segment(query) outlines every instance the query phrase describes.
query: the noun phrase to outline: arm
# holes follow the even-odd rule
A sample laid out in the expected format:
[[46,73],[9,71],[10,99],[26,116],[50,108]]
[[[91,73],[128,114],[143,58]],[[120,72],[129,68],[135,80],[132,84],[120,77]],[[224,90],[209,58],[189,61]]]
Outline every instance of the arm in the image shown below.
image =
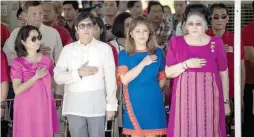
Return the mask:
[[60,54],[63,48],[63,47],[62,43],[61,38],[58,32],[56,30],[56,42],[54,48],[54,54],[53,52],[54,56],[53,54],[54,60],[55,64],[58,60]]
[[1,102],[4,101],[8,100],[7,99],[9,86],[9,82],[7,81],[3,81],[5,82],[1,82]]
[[117,102],[116,93],[117,89],[116,78],[116,72],[114,59],[112,51],[113,50],[109,47],[106,54],[104,65],[104,74],[105,78],[106,96],[106,111],[117,111]]
[[166,66],[166,76],[169,78],[173,78],[177,77],[185,71],[185,69],[183,67],[182,62],[179,63],[175,65],[173,65],[169,67]]
[[220,77],[222,82],[222,86],[224,98],[224,100],[228,100],[229,98],[229,86],[228,73],[228,69],[224,71],[220,71]]
[[12,80],[13,86],[14,91],[15,95],[19,95],[21,93],[25,91],[29,88],[36,82],[38,78],[34,76],[33,77],[23,83],[22,84],[22,80],[20,79],[14,79]]
[[64,48],[60,54],[59,58],[54,69],[54,79],[56,83],[60,85],[65,84],[69,84],[74,83],[82,79],[80,77],[79,75],[78,70],[79,69],[70,71],[68,69],[67,57],[68,59],[68,52],[67,50],[69,49]]
[[124,85],[128,85],[129,81],[130,82],[138,76],[141,72],[145,66],[141,63],[140,62],[137,66],[128,71],[125,75],[121,75],[120,77],[122,82]]
[[254,47],[252,46],[246,46],[244,47],[245,51],[245,59],[246,61],[254,64]]
[[161,89],[164,88],[165,84],[166,86],[166,79],[162,80],[160,80],[159,83]]

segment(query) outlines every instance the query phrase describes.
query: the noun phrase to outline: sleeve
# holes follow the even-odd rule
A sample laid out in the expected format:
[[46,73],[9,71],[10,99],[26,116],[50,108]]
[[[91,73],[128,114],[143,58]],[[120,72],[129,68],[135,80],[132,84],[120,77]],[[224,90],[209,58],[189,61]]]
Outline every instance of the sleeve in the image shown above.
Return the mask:
[[217,48],[217,59],[216,59],[219,72],[220,71],[225,71],[227,68],[227,59],[224,47],[223,46],[224,44],[221,38],[218,38],[216,42],[215,48]]
[[65,47],[61,52],[58,60],[54,69],[54,79],[56,83],[60,85],[64,84],[68,84],[76,82],[80,80],[81,80],[81,79],[78,73],[78,70],[68,71],[68,65],[67,60],[68,56],[66,55],[71,54],[67,52],[70,52],[66,50],[68,50],[67,48],[69,47]]
[[121,77],[119,76],[124,75],[128,72],[128,67],[126,59],[126,54],[125,52],[127,51],[123,50],[119,53],[118,59],[119,63],[118,61],[117,76],[117,78],[118,84],[122,84]]
[[176,37],[174,36],[172,36],[169,43],[170,46],[168,47],[166,59],[166,64],[168,67],[174,65],[178,63],[176,57],[175,50],[174,49],[176,45],[176,41],[175,43],[176,39]]
[[160,57],[160,61],[159,72],[158,79],[161,80],[165,80],[166,78],[165,69],[166,61],[164,53],[162,50],[163,49],[157,48],[160,50],[158,50]]
[[17,60],[19,59],[16,59],[12,61],[11,67],[11,71],[10,75],[12,80],[15,79],[21,79],[22,81],[22,75],[23,77],[22,72],[22,67],[19,61]]
[[245,56],[244,45],[242,39],[241,41],[241,60],[243,60]]
[[1,24],[1,46],[3,49],[4,44],[9,37],[10,35],[10,33],[7,27],[7,26]]
[[10,81],[9,67],[8,66],[7,58],[4,52],[1,50],[1,83],[6,81]]
[[60,36],[58,32],[56,30],[56,41],[54,51],[54,56],[53,54],[54,59],[54,63],[56,63],[58,60],[60,54],[63,48],[62,42]]
[[252,34],[252,30],[251,28],[250,30],[248,25],[246,26],[242,29],[241,34],[242,35],[241,38],[244,45],[245,46],[254,46],[254,45],[250,44],[254,42],[252,42],[253,40],[253,35],[250,34]]
[[104,74],[105,78],[106,96],[106,110],[109,111],[117,111],[117,102],[116,93],[117,89],[116,78],[115,79],[116,73],[115,64],[113,55],[112,50],[110,47],[108,47],[106,53],[104,65]]

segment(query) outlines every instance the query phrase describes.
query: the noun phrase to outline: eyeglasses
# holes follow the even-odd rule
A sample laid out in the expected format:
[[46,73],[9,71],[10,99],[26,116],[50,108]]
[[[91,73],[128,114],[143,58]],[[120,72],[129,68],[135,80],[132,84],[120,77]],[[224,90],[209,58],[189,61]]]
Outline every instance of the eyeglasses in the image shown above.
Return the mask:
[[203,26],[203,23],[199,22],[194,23],[192,22],[187,22],[187,26],[191,27],[195,26],[194,25],[198,27]]
[[221,18],[223,20],[224,20],[228,17],[227,16],[226,14],[221,14],[223,15],[214,15],[213,18],[215,20],[219,20]]
[[85,29],[85,28],[89,29],[93,28],[93,24],[92,23],[84,24],[82,23],[78,25],[78,28],[81,29]]
[[95,4],[91,5],[91,8],[97,8],[95,7],[102,8],[103,6],[103,4]]
[[42,39],[42,35],[38,35],[37,37],[35,36],[32,37],[31,41],[34,42],[37,40],[41,41],[40,40]]

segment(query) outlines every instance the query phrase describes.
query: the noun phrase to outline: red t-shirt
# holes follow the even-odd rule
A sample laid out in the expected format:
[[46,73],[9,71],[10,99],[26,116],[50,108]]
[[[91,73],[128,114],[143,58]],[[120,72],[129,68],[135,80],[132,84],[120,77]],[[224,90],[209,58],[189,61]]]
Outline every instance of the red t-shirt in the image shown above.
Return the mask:
[[[233,33],[227,30],[226,30],[222,37],[223,43],[228,45],[228,46],[232,47],[233,51],[233,52],[227,52],[228,71],[229,79],[229,96],[230,98],[234,98],[234,35]],[[241,44],[241,60],[244,59],[244,47],[242,41]],[[214,34],[212,30],[213,29],[208,29],[207,34],[207,35],[212,36],[214,36]]]
[[9,69],[6,55],[5,54],[1,48],[1,83],[6,81],[10,81]]
[[[241,33],[242,37],[241,37],[244,44],[244,46],[250,46],[254,47],[254,21],[252,22],[243,28]],[[254,84],[254,69],[250,64],[246,63],[245,65],[246,71],[246,83],[249,84]]]
[[58,31],[59,35],[60,35],[63,46],[68,45],[68,44],[73,42],[71,37],[68,31],[67,32],[67,28],[66,30],[65,28],[55,24],[53,27],[54,28]]
[[9,30],[8,30],[7,26],[6,26],[3,24],[1,24],[1,37],[0,35],[1,39],[1,47],[3,48],[4,45],[7,39],[9,38],[10,34]]

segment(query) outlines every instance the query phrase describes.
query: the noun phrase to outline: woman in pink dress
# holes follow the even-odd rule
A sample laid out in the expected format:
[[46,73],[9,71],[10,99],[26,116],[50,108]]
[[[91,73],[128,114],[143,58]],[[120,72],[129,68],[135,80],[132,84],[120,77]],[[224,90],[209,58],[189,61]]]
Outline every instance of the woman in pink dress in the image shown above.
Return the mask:
[[14,105],[13,132],[13,137],[52,137],[55,132],[56,134],[59,130],[56,108],[53,96],[51,89],[53,72],[53,64],[52,60],[49,56],[38,53],[40,46],[40,41],[42,37],[38,29],[34,26],[26,25],[21,28],[18,33],[15,43],[15,50],[18,57],[14,59],[11,65],[11,77],[15,94]]
[[226,137],[225,114],[229,116],[230,110],[229,108],[228,81],[227,60],[221,37],[211,37],[205,34],[207,26],[209,13],[207,7],[201,4],[191,4],[186,7],[184,15],[185,28],[188,32],[188,34],[171,38],[169,47],[167,53],[166,73],[167,77],[174,78],[171,108],[169,120],[168,131],[167,137]]

